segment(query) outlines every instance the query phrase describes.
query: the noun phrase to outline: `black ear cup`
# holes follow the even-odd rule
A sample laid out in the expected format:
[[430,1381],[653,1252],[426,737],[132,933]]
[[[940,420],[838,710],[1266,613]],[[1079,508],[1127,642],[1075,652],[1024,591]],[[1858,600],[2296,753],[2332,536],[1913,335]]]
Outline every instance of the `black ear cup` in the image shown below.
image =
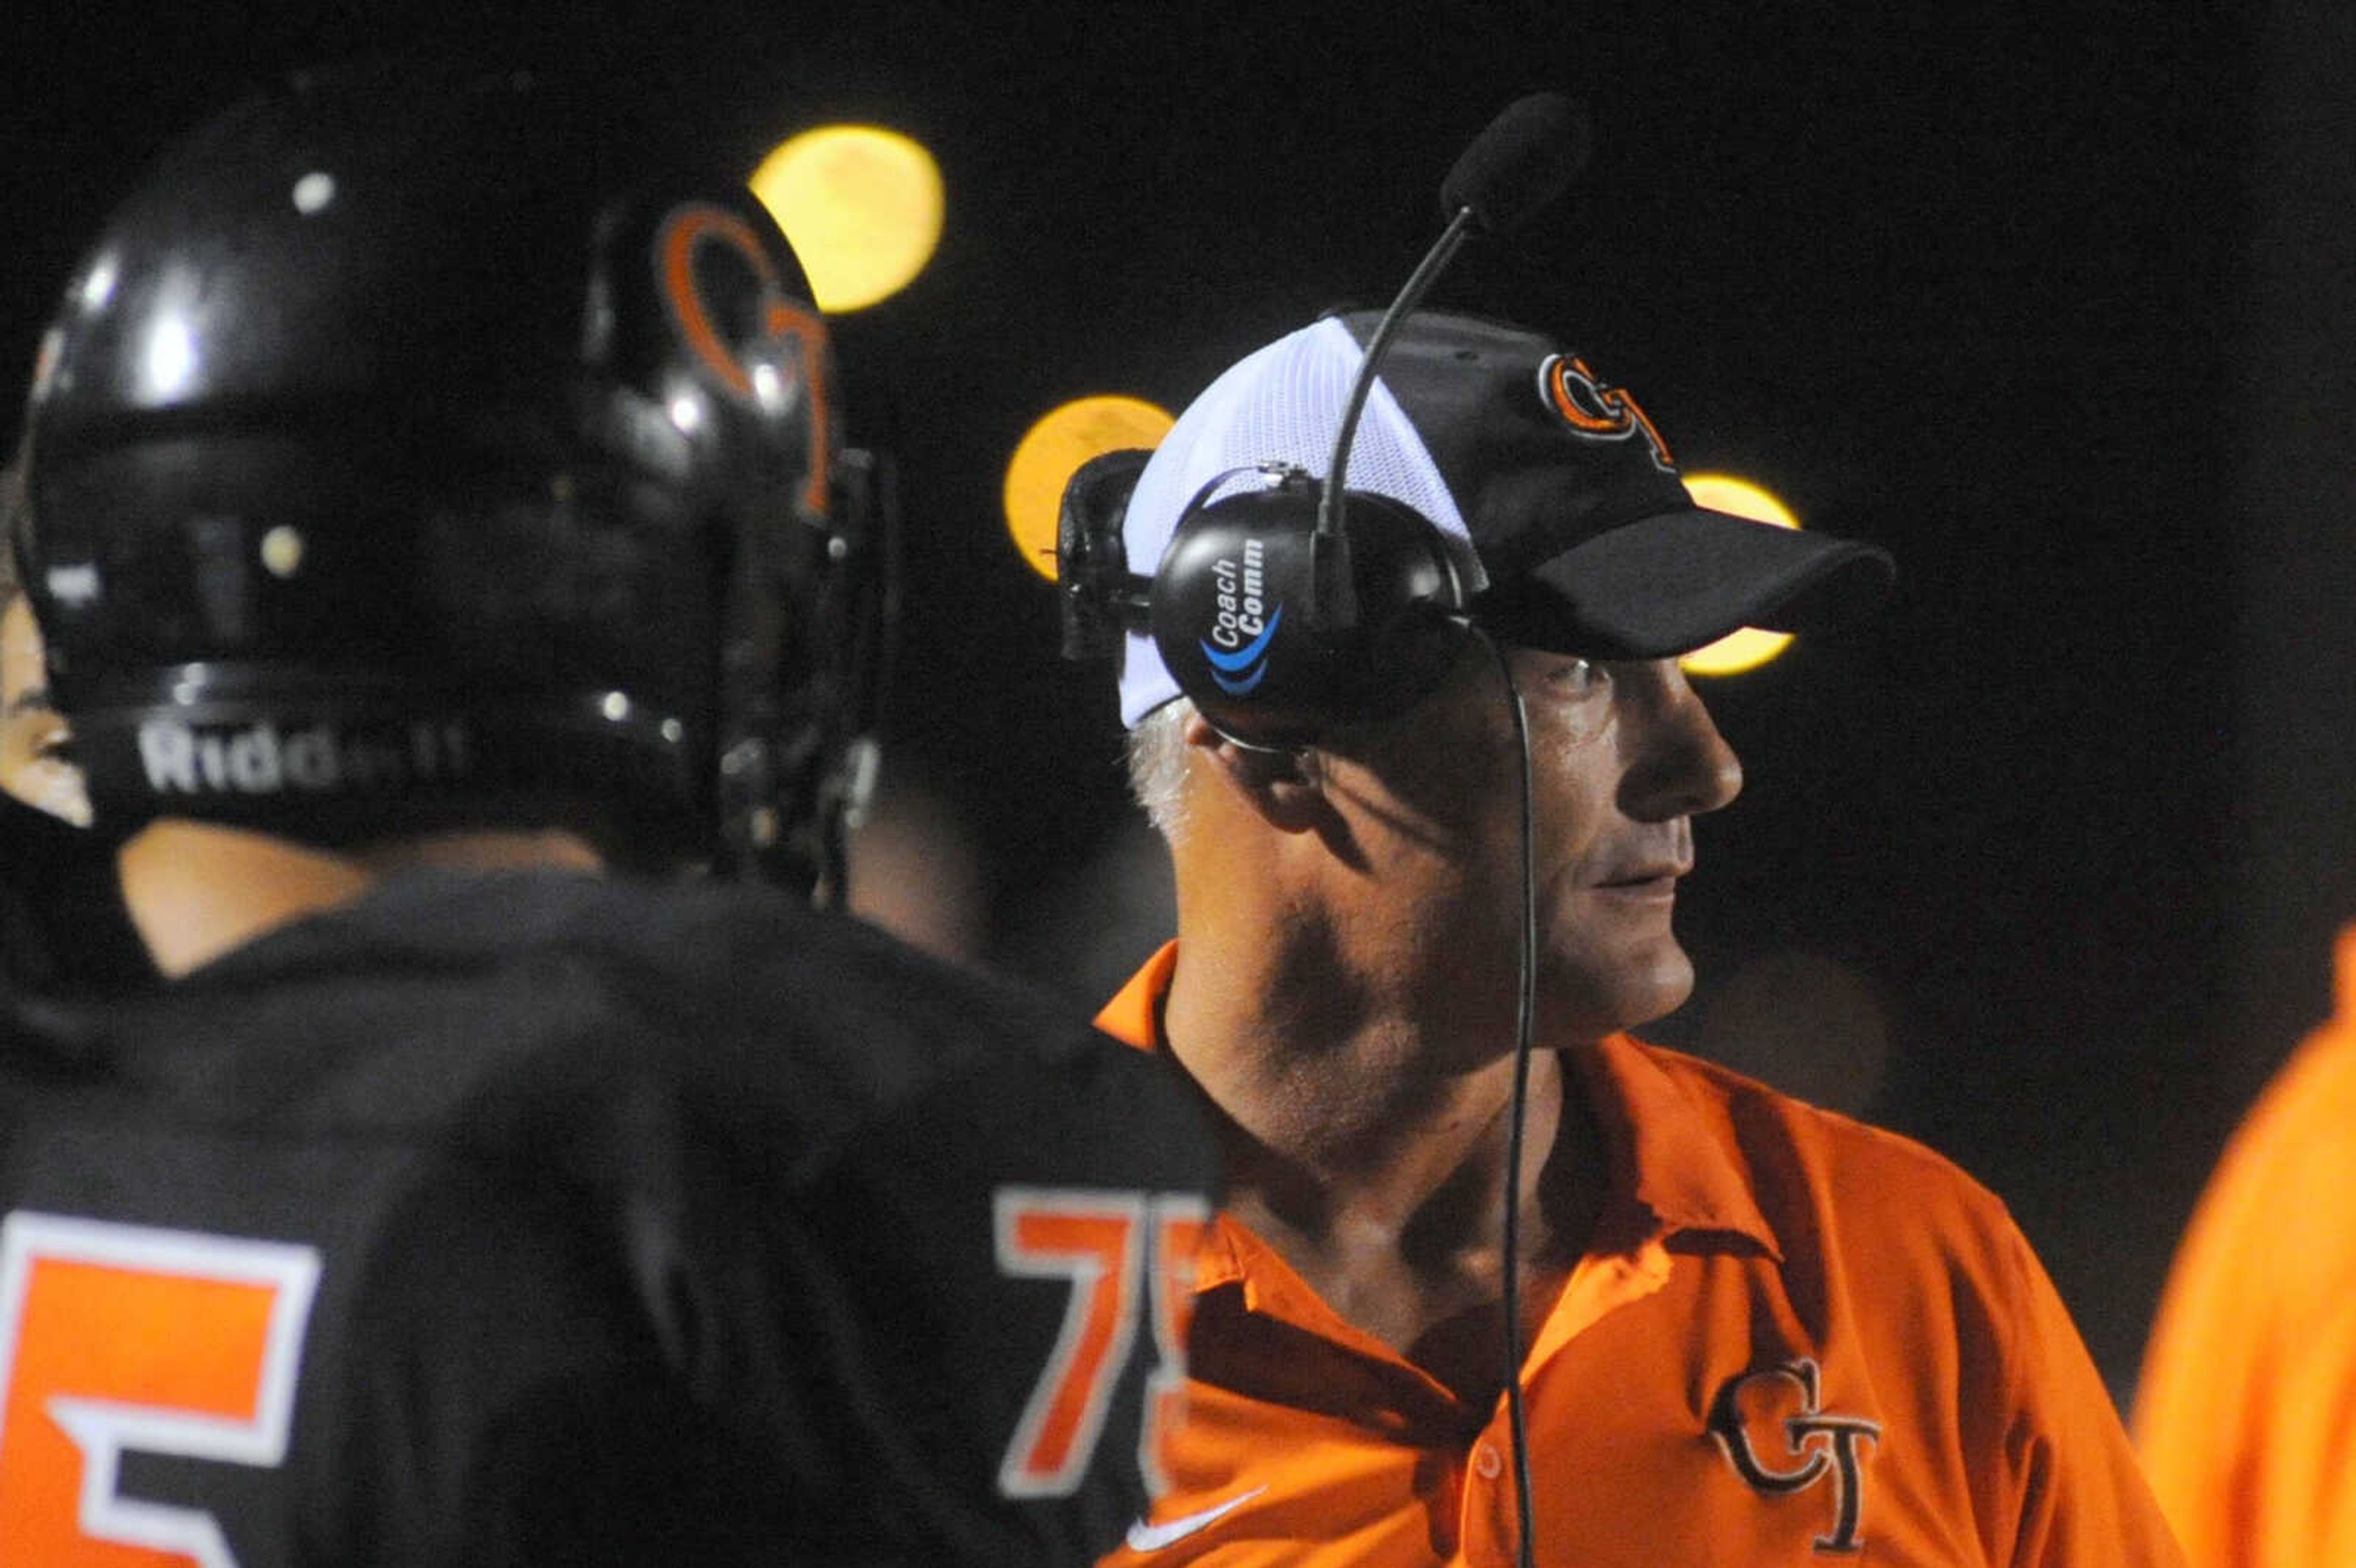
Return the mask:
[[1401,712],[1434,688],[1451,667],[1461,640],[1456,617],[1466,599],[1462,581],[1435,528],[1407,507],[1376,494],[1347,491],[1344,500],[1356,601],[1355,616],[1344,624],[1312,603],[1312,549],[1319,495],[1317,483],[1295,470],[1270,487],[1237,494],[1193,508],[1181,519],[1151,581],[1150,623],[1156,647],[1179,687],[1216,728],[1247,745],[1286,746],[1307,743],[1327,726]]
[[1057,543],[1057,582],[1061,592],[1063,656],[1072,660],[1112,659],[1118,677],[1128,630],[1143,627],[1147,581],[1130,573],[1123,529],[1128,501],[1151,453],[1150,449],[1121,449],[1099,454],[1083,464],[1067,482],[1060,504]]

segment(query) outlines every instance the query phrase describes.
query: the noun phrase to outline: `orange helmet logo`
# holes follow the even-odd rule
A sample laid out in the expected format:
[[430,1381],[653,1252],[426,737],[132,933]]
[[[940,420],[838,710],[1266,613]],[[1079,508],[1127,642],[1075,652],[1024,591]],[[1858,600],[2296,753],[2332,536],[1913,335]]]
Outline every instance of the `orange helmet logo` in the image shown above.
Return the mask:
[[804,504],[816,512],[825,511],[830,433],[822,366],[828,334],[819,316],[791,301],[759,236],[742,216],[712,204],[692,203],[678,208],[666,218],[656,243],[660,290],[682,339],[734,398],[758,404],[761,389],[755,369],[741,348],[724,339],[703,296],[695,263],[700,247],[717,243],[737,253],[753,271],[761,290],[760,341],[798,370],[809,402],[811,448]]

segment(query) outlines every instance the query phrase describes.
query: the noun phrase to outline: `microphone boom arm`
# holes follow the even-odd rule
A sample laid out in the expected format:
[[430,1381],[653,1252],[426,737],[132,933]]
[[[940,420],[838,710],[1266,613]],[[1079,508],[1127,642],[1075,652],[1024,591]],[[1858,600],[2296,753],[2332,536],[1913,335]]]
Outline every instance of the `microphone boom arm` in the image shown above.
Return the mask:
[[1414,309],[1464,242],[1477,220],[1472,206],[1461,207],[1385,313],[1368,342],[1342,418],[1321,496],[1312,542],[1312,571],[1306,617],[1312,628],[1348,628],[1356,623],[1356,603],[1346,534],[1341,524],[1347,460],[1361,415],[1380,363],[1399,324]]

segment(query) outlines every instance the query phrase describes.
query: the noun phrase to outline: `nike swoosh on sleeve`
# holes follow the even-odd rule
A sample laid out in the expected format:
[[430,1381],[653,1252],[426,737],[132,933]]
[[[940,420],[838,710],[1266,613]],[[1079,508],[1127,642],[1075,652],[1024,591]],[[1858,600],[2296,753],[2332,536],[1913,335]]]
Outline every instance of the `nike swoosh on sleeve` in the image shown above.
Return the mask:
[[1162,1549],[1204,1529],[1267,1490],[1265,1484],[1207,1509],[1157,1525],[1141,1519],[1130,1525],[1124,1542],[1130,1550],[1142,1553]]

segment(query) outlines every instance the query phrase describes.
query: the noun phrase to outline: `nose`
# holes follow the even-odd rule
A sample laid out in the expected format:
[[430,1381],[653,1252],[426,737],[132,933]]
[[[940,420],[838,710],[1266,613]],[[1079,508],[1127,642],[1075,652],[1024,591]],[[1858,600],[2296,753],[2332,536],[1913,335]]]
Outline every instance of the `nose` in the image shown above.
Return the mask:
[[1661,820],[1714,811],[1730,803],[1741,790],[1742,772],[1739,757],[1718,729],[1704,702],[1674,659],[1647,663],[1643,677],[1622,684],[1634,687],[1620,725],[1625,765],[1621,784],[1622,808],[1638,820]]

